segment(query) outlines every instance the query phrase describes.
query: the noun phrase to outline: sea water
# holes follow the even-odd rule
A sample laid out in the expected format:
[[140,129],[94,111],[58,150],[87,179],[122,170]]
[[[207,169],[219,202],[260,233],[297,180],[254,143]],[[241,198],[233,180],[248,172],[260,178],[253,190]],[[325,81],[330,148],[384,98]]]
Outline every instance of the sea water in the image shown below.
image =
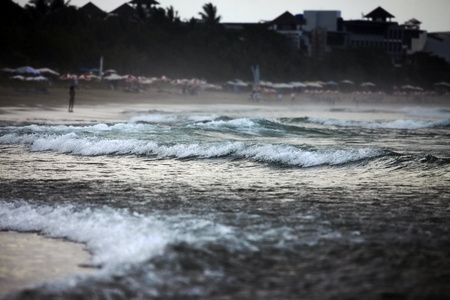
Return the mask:
[[239,106],[164,106],[157,109],[128,110],[123,112],[127,121],[111,123],[78,122],[71,124],[10,124],[3,122],[0,127],[0,230],[40,233],[45,236],[85,243],[93,258],[87,264],[97,269],[90,275],[77,274],[52,282],[45,282],[5,297],[9,299],[338,299],[346,298],[379,299],[389,298],[422,299],[446,298],[450,293],[449,279],[450,261],[450,110],[438,107],[399,107],[395,109],[333,106],[313,109],[297,105],[264,106],[264,104]]

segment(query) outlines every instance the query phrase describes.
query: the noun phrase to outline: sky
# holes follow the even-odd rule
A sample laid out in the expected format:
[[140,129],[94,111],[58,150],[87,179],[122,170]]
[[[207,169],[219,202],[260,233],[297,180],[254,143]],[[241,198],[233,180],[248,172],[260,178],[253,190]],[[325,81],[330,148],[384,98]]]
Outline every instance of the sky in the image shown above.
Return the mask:
[[[217,12],[221,17],[221,22],[250,22],[269,21],[274,19],[286,11],[296,14],[301,13],[305,10],[339,10],[344,20],[349,20],[362,19],[362,15],[367,14],[379,6],[380,6],[396,17],[391,20],[401,24],[413,18],[422,22],[421,29],[431,32],[444,31],[450,31],[450,20],[449,16],[450,8],[450,0],[274,0],[156,0],[160,3],[159,7],[166,8],[172,6],[178,14],[182,20],[188,20],[194,17],[198,18],[204,4],[211,3],[217,7]],[[126,2],[131,0],[71,0],[70,4],[80,7],[89,2],[93,3],[103,10],[109,12]],[[17,3],[23,5],[27,4],[30,0],[13,0]]]

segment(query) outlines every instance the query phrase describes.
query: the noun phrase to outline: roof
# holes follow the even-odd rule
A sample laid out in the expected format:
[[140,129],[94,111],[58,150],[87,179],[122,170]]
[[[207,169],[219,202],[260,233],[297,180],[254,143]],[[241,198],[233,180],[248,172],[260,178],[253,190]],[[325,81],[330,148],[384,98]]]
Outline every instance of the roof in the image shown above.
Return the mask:
[[302,22],[292,14],[290,12],[286,11],[286,12],[279,16],[270,23],[276,24],[295,25],[299,24],[300,26],[302,23]]
[[129,4],[125,3],[124,4],[118,7],[109,13],[111,14],[115,14],[125,16],[130,16],[135,14],[136,12]]
[[395,18],[395,16],[391,14],[381,7],[380,6],[378,7],[368,14],[364,16],[365,18],[378,19],[382,19],[384,20],[388,18]]
[[79,11],[84,13],[84,14],[92,16],[105,15],[106,13],[91,2],[88,2],[88,3],[80,8],[79,7]]
[[149,6],[153,5],[157,5],[160,3],[154,0],[131,0],[133,1],[129,1],[128,3],[136,5],[145,5]]

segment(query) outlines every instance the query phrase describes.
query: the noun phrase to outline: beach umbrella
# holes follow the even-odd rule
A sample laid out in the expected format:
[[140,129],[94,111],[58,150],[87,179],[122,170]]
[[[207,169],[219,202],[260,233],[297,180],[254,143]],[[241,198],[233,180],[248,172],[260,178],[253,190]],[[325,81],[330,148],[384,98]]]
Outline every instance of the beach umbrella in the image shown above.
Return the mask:
[[15,71],[15,69],[7,68],[3,68],[1,69],[3,72],[14,73]]
[[341,83],[346,84],[354,85],[353,84],[355,83],[353,81],[349,80],[342,80]]
[[273,83],[269,81],[260,81],[260,86],[265,87],[272,87],[273,85]]
[[122,76],[121,76],[117,74],[114,73],[108,76],[104,77],[105,80],[110,81],[117,80],[121,80],[123,79]]
[[290,82],[291,85],[296,88],[305,88],[306,86],[307,85],[301,82]]
[[450,83],[444,82],[437,82],[439,83],[435,83],[435,86],[437,86],[450,87]]
[[154,80],[146,78],[147,77],[138,77],[137,79],[140,84],[150,84],[154,82]]
[[237,86],[243,87],[247,87],[248,85],[248,84],[242,81],[228,81],[227,84]]
[[322,85],[316,82],[307,82],[306,85],[306,87],[310,88],[314,88],[321,89],[324,87]]
[[63,74],[63,75],[59,77],[59,79],[64,80],[75,80],[78,78],[76,77],[78,76],[74,75],[67,73],[68,74]]
[[43,76],[37,76],[35,77],[29,77],[25,79],[28,81],[46,81],[49,79]]
[[409,85],[405,85],[400,88],[404,90],[418,91],[422,91],[424,90],[420,87]]
[[273,84],[273,88],[278,89],[291,89],[295,86],[289,84],[283,83],[275,83],[277,84]]
[[170,83],[171,85],[182,86],[189,83],[189,80],[187,79],[174,79],[176,80],[172,80]]
[[14,70],[15,73],[22,73],[20,74],[26,73],[35,74],[39,74],[41,73],[37,70],[29,66],[23,66],[25,67],[21,67]]
[[88,74],[90,75],[85,75],[87,78],[92,79],[100,80],[101,78],[102,77],[92,74]]
[[17,75],[10,77],[11,79],[20,80],[22,81],[25,80],[25,77],[21,75]]
[[121,77],[126,80],[128,82],[132,82],[137,81],[137,77],[136,77],[132,75],[125,75]]
[[61,75],[57,72],[51,69],[47,68],[38,68],[40,69],[35,69],[41,73],[39,74],[47,74],[45,73],[58,76]]
[[79,78],[77,79],[81,80],[90,81],[91,79],[92,78],[86,75],[81,75],[77,77]]

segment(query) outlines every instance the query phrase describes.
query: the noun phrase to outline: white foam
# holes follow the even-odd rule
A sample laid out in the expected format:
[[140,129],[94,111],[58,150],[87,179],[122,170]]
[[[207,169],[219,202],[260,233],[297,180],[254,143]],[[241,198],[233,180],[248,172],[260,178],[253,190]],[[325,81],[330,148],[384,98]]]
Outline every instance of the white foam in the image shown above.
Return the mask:
[[209,158],[228,157],[296,166],[303,166],[308,167],[328,164],[333,165],[346,163],[379,156],[383,154],[381,151],[372,149],[332,150],[327,151],[321,150],[312,151],[289,145],[277,144],[246,144],[242,142],[228,142],[205,144],[194,143],[190,144],[184,144],[180,143],[172,145],[160,144],[153,141],[147,141],[132,139],[102,139],[95,137],[81,137],[75,133],[60,135],[49,135],[27,134],[23,135],[13,134],[8,134],[0,138],[0,143],[7,144],[25,144],[30,145],[30,151],[54,151],[54,152],[88,156],[105,155],[153,155],[159,158]]
[[[57,238],[66,238],[72,241],[84,243],[93,255],[92,264],[102,266],[107,271],[112,268],[116,268],[124,264],[132,264],[144,262],[157,255],[162,255],[167,245],[183,242],[187,243],[193,247],[202,247],[207,243],[219,244],[225,247],[231,252],[239,251],[250,252],[258,251],[257,243],[271,243],[278,247],[287,247],[294,244],[312,245],[323,239],[343,239],[343,234],[332,229],[330,225],[325,222],[321,222],[309,214],[305,215],[298,215],[299,224],[294,227],[254,224],[243,227],[232,227],[220,224],[220,214],[206,215],[202,216],[186,214],[166,215],[159,212],[147,214],[142,214],[123,209],[116,209],[104,206],[95,208],[79,207],[72,205],[50,205],[34,204],[23,201],[6,202],[2,200],[0,204],[0,230],[13,230],[23,232],[39,232],[45,236]],[[261,217],[239,213],[237,217],[241,222]]]
[[410,116],[422,118],[428,118],[441,120],[450,119],[450,111],[435,107],[406,107],[401,109],[402,112]]
[[254,145],[256,146],[249,147],[242,151],[245,157],[249,157],[255,160],[260,161],[284,164],[288,165],[309,167],[323,165],[334,165],[347,163],[375,157],[382,155],[382,152],[378,150],[368,149],[342,150],[318,151],[309,151],[300,149],[296,147],[283,145]]
[[376,129],[380,128],[385,129],[411,129],[430,128],[442,126],[446,126],[450,125],[450,119],[446,120],[440,120],[436,121],[428,120],[404,120],[402,119],[390,121],[359,121],[338,119],[328,118],[323,118],[309,117],[307,121],[328,126],[349,127],[355,127],[372,128]]
[[198,123],[197,122],[196,126],[201,127],[213,128],[224,127],[246,128],[250,128],[255,126],[258,124],[251,119],[247,118],[236,118],[238,119],[224,120],[215,120],[210,122]]
[[145,115],[140,115],[132,117],[130,120],[131,123],[143,122],[148,123],[172,123],[178,121],[179,119],[177,115],[169,114],[149,114]]
[[85,243],[93,255],[92,263],[107,268],[115,267],[124,263],[138,263],[163,253],[164,249],[168,244],[183,241],[194,245],[214,241],[221,238],[233,239],[233,229],[205,219],[183,215],[177,216],[143,215],[122,209],[113,209],[108,207],[79,209],[71,205],[45,206],[34,205],[21,201],[7,203],[0,201],[0,229],[12,230],[24,232],[31,231],[39,232],[49,237],[64,238],[77,242]]

